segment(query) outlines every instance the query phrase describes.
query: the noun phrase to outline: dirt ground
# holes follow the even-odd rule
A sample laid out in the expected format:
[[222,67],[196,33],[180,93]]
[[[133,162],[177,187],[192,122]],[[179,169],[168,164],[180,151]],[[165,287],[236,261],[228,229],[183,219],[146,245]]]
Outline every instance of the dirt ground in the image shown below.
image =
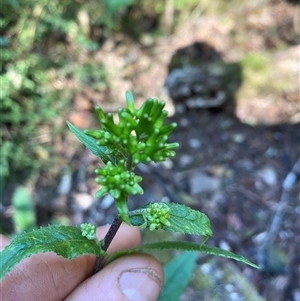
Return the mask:
[[[275,35],[273,29],[274,15],[284,11],[288,16],[291,6],[278,7],[283,2],[277,1],[271,12],[268,7],[261,7],[254,12],[250,10],[243,12],[247,17],[240,28],[236,28],[231,19],[224,23],[214,16],[202,17],[196,11],[172,36],[155,38],[145,34],[138,43],[127,37],[114,36],[106,41],[101,50],[89,58],[96,63],[103,63],[109,71],[110,85],[105,91],[97,92],[86,89],[74,98],[73,110],[68,119],[80,128],[95,127],[95,120],[90,117],[96,104],[113,111],[125,103],[125,90],[132,90],[138,105],[146,98],[154,96],[165,100],[167,109],[171,114],[170,120],[179,124],[170,139],[180,144],[176,157],[164,164],[139,167],[138,171],[143,177],[144,195],[129,201],[132,209],[148,202],[164,200],[186,204],[205,213],[209,216],[214,234],[208,243],[244,255],[255,263],[260,260],[260,247],[268,236],[275,213],[281,210],[282,220],[269,247],[262,271],[256,271],[239,264],[234,265],[246,278],[259,295],[269,301],[300,301],[300,226],[299,222],[300,206],[300,192],[299,177],[288,193],[288,200],[283,209],[279,206],[284,190],[282,185],[300,156],[299,44],[293,43],[283,49],[278,49],[285,33]],[[224,61],[239,61],[245,53],[270,51],[270,57],[273,62],[269,80],[276,85],[278,73],[288,73],[289,87],[281,90],[276,87],[256,95],[244,91],[238,92],[234,115],[221,110],[190,110],[184,113],[176,112],[173,104],[163,87],[168,73],[168,66],[175,51],[198,41],[204,41],[221,53]],[[74,137],[70,134],[57,142],[62,144],[58,149],[63,155],[62,163],[68,170],[61,170],[61,177],[52,180],[53,184],[49,190],[49,179],[45,174],[38,179],[34,194],[37,201],[38,221],[40,225],[45,225],[54,220],[69,220],[73,223],[90,222],[100,225],[111,222],[115,213],[113,200],[107,196],[100,202],[95,200],[94,193],[98,188],[94,180],[94,169],[99,163],[95,157],[79,147]],[[198,293],[196,286],[190,286],[181,300],[251,300],[244,297],[237,298],[207,299]],[[246,41],[234,40],[230,34],[235,27],[235,35],[244,30],[248,33]],[[74,145],[74,149],[65,153],[61,150],[67,145]],[[194,236],[184,238],[195,240]],[[199,256],[198,264],[203,263]]]

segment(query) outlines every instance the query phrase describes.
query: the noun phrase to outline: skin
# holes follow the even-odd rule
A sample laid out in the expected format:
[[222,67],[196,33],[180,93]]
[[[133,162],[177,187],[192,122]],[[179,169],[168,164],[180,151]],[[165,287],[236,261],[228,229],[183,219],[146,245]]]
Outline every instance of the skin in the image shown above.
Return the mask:
[[[91,255],[82,255],[72,260],[68,260],[53,253],[46,253],[34,255],[22,261],[9,273],[4,277],[0,284],[0,292],[1,300],[12,301],[38,301],[42,300],[53,301],[65,300],[68,301],[86,300],[93,301],[132,301],[136,300],[143,301],[156,301],[163,285],[163,271],[161,265],[154,257],[143,254],[136,254],[125,256],[114,261],[93,276],[92,274],[95,257]],[[117,234],[109,248],[108,253],[123,249],[134,247],[140,244],[141,240],[139,229],[122,224]],[[108,230],[109,226],[102,226],[97,229],[97,237],[103,238]],[[1,234],[0,239],[0,249],[9,243],[9,239]]]

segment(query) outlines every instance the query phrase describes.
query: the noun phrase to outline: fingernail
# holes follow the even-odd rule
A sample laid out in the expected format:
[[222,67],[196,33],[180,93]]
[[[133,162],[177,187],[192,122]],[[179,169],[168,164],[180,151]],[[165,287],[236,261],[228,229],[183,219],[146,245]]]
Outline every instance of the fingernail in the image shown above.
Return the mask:
[[122,293],[129,301],[156,301],[160,293],[162,286],[162,280],[158,276],[154,270],[150,269],[133,269],[124,271],[121,275],[119,279],[119,286]]

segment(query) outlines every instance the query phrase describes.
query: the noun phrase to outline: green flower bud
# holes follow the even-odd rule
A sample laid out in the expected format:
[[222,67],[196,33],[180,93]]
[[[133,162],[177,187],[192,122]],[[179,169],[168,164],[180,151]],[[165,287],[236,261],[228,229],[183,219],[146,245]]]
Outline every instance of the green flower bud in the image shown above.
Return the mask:
[[[128,92],[126,94],[127,108],[118,109],[119,123],[115,123],[111,113],[105,114],[101,108],[97,107],[96,112],[101,125],[102,129],[98,131],[87,130],[86,133],[96,139],[98,145],[106,147],[108,153],[118,160],[122,159],[127,160],[129,155],[131,156],[133,165],[130,167],[134,168],[139,163],[143,163],[147,164],[153,161],[158,162],[162,161],[175,154],[174,150],[179,144],[167,144],[169,136],[176,126],[176,122],[167,125],[163,125],[168,113],[164,109],[165,103],[155,98],[149,98],[139,109],[135,109],[132,93]],[[174,152],[167,152],[171,149]]]
[[155,223],[151,223],[149,227],[150,232],[151,231],[156,230],[160,228],[160,225],[159,225]]
[[80,225],[82,233],[82,236],[86,237],[87,239],[92,240],[96,238],[96,227],[94,225],[86,223]]
[[136,115],[140,120],[144,114],[145,117],[145,113],[147,115],[150,115],[154,104],[154,100],[150,98],[148,99],[147,99],[136,113]]
[[96,192],[97,197],[102,196],[106,193],[110,193],[114,199],[118,199],[125,192],[128,194],[142,194],[143,190],[138,183],[142,180],[142,177],[138,176],[133,172],[125,169],[125,164],[124,160],[120,160],[117,166],[113,165],[109,160],[105,167],[96,169],[95,172],[102,177],[96,177],[96,182],[102,186],[102,188]]
[[100,123],[100,127],[102,122],[104,119],[105,121],[105,115],[101,107],[97,106],[96,106],[95,110],[99,121]]
[[134,100],[133,96],[131,92],[127,91],[125,95],[126,99],[127,105],[128,110],[133,113],[134,112],[135,112],[134,104]]
[[148,223],[149,224],[149,228],[151,231],[154,230],[162,228],[163,225],[167,226],[171,226],[169,219],[170,217],[170,209],[168,205],[164,203],[154,203],[149,205],[149,206],[145,211],[143,215],[145,219]]
[[154,125],[158,127],[161,127],[163,124],[165,120],[165,119],[168,115],[168,111],[164,110],[163,110],[160,115],[156,120]]
[[132,128],[132,129],[136,127],[137,123],[135,119],[134,121],[134,116],[128,112],[124,110],[120,110],[118,113],[120,120],[122,120],[124,124],[124,126],[129,127],[127,128]]

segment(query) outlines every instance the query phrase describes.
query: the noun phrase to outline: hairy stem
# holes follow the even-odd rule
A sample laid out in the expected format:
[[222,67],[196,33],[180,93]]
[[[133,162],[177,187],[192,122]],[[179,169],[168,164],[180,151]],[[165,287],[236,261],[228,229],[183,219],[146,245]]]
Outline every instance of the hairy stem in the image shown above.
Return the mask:
[[[117,215],[114,220],[104,238],[102,244],[102,249],[106,252],[108,248],[116,234],[122,223],[122,219]],[[96,273],[103,268],[104,264],[104,257],[97,257],[95,263],[93,272],[94,274]],[[126,169],[130,171],[131,171],[132,167],[132,159],[131,155],[129,155],[126,160]],[[128,195],[126,198],[126,203],[128,200]]]
[[[105,236],[103,240],[103,244],[102,249],[106,252],[108,248],[116,234],[122,223],[122,220],[118,217],[120,216],[116,216],[108,231]],[[94,267],[93,274],[97,273],[97,272],[103,268],[104,264],[104,257],[97,257],[96,260]]]

